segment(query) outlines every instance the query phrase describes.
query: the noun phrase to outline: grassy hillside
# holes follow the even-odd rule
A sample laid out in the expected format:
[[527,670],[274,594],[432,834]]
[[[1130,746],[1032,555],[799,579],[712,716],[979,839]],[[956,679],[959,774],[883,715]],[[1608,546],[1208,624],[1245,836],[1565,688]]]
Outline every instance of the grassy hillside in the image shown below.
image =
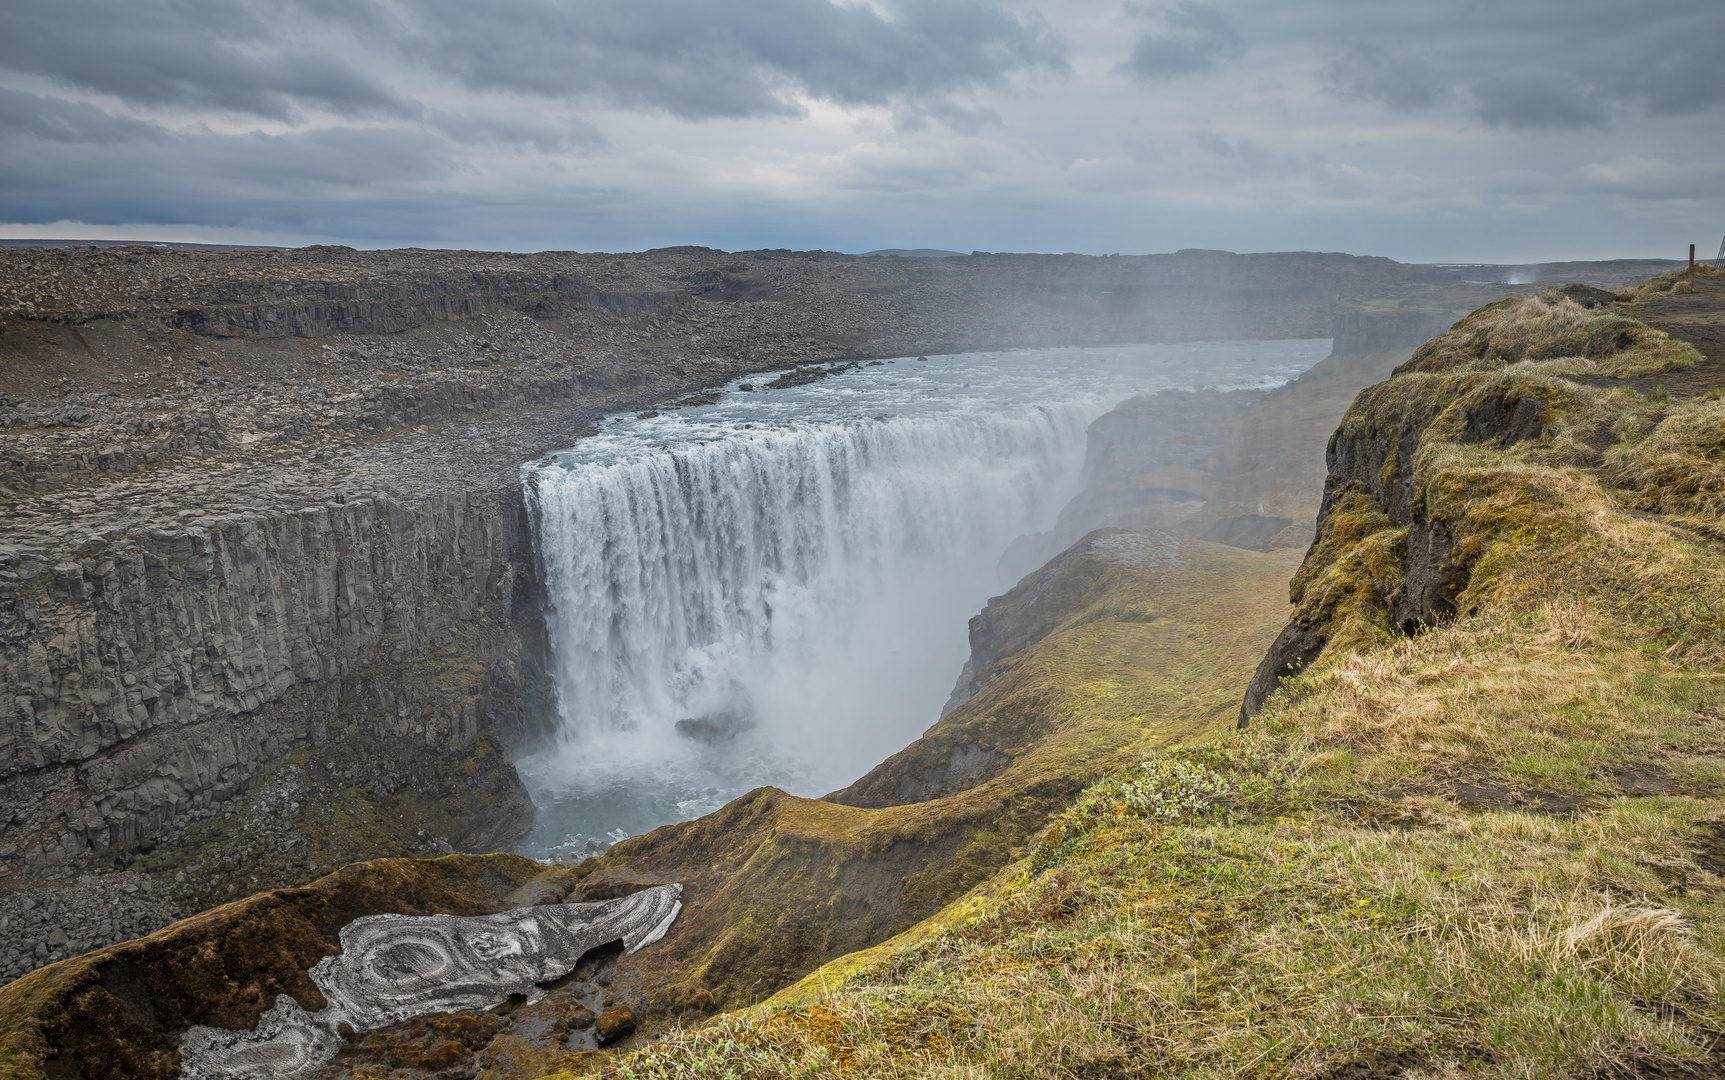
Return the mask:
[[708,816],[631,839],[573,869],[587,894],[656,880],[685,882],[686,912],[661,943],[619,964],[619,976],[641,980],[657,1014],[695,1017],[756,1002],[829,960],[903,932],[1029,853],[1038,833],[1088,785],[1129,765],[1147,751],[1216,737],[1232,725],[1238,688],[1287,614],[1281,587],[1296,558],[1291,552],[1254,553],[1161,530],[1095,533],[1001,599],[998,629],[1004,645],[993,682],[847,791],[817,801],[763,788]]
[[934,921],[886,948],[830,966],[758,1009],[687,1030],[603,1067],[608,1076],[1595,1077],[1718,1075],[1725,1052],[1725,738],[1725,376],[1715,360],[1637,318],[1655,304],[1669,326],[1673,304],[1710,324],[1725,307],[1725,276],[1703,270],[1694,288],[1671,276],[1617,296],[1555,290],[1485,308],[1421,349],[1393,378],[1361,394],[1336,435],[1317,542],[1292,585],[1301,671],[1272,693],[1244,732],[1153,753],[1089,789],[1013,868]]

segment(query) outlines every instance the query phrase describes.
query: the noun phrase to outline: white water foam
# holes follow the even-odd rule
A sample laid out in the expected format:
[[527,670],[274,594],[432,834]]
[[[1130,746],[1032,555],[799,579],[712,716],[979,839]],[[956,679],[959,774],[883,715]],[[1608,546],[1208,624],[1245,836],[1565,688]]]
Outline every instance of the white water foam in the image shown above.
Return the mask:
[[1327,339],[1013,351],[900,360],[841,372],[805,386],[744,391],[733,382],[717,403],[654,415],[610,417],[599,434],[523,469],[548,596],[547,623],[561,716],[557,744],[518,763],[540,809],[535,829],[518,850],[537,857],[576,857],[659,825],[700,815],[762,783],[811,796],[842,786],[918,736],[935,719],[968,652],[966,622],[1003,584],[994,569],[1015,536],[1045,529],[1076,490],[1088,423],[1128,395],[1176,386],[1232,388],[1277,386],[1328,354]]

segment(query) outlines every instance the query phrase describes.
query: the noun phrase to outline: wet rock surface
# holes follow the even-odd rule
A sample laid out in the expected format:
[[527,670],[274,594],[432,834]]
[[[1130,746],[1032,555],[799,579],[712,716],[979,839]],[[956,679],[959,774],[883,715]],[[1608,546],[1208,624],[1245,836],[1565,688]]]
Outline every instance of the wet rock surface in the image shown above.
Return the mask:
[[[680,910],[681,886],[669,883],[609,901],[528,907],[483,917],[375,915],[358,919],[341,928],[342,953],[320,960],[309,974],[327,1004],[313,1015],[289,995],[280,995],[252,1029],[241,1030],[194,1025],[178,1037],[182,1075],[197,1080],[281,1080],[317,1075],[346,1042],[344,1032],[372,1031],[428,1014],[496,1007],[517,998],[531,1005],[546,996],[542,985],[571,973],[589,950],[619,940],[626,956],[663,937]],[[634,1013],[626,1006],[613,1006],[598,1017],[593,1030],[599,1042],[615,1042],[635,1030]],[[472,1050],[487,1045],[501,1026],[474,1021],[459,1042]]]
[[[196,1027],[251,1033],[268,1014],[286,1031],[296,1009],[312,1015],[331,1005],[311,973],[322,961],[344,954],[343,928],[375,915],[471,919],[493,915],[512,925],[535,917],[529,900],[556,896],[580,903],[594,898],[573,894],[572,873],[511,855],[459,855],[432,859],[383,859],[352,865],[303,887],[262,891],[175,922],[154,933],[51,964],[0,988],[0,1060],[28,1075],[39,1075],[43,1063],[53,1063],[53,1075],[165,1080],[180,1073],[180,1036]],[[583,1036],[567,1023],[558,1034],[554,1021],[586,1008],[593,1018],[613,1004],[643,1007],[632,982],[609,971],[623,949],[599,948],[555,960],[566,974],[529,993],[548,995],[537,1006],[526,996],[488,999],[505,1021],[490,1050],[517,1062],[529,1076],[556,1070],[536,1067],[593,1045],[590,1020]],[[372,1037],[337,1022],[332,1036],[357,1054],[363,1044],[389,1055],[393,1039],[405,1054],[436,1053],[448,1037],[427,1044],[395,1022],[378,1027]],[[429,1032],[449,1030],[441,1020],[419,1025]],[[618,894],[626,898],[646,891],[637,885]],[[623,940],[645,940],[624,927]],[[302,1048],[324,1037],[296,1039]],[[396,958],[413,964],[418,953]]]

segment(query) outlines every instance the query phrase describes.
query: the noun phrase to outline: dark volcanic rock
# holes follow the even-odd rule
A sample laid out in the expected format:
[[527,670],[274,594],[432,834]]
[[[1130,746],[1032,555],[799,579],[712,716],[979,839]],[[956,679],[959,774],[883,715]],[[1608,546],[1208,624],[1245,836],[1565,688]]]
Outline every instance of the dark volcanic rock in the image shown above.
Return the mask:
[[1242,705],[1237,726],[1243,730],[1284,678],[1298,674],[1322,652],[1326,640],[1319,629],[1302,625],[1296,621],[1288,624],[1273,643],[1248,684]]
[[673,727],[680,737],[710,744],[727,742],[755,727],[755,722],[751,717],[731,712],[722,712],[712,715],[678,720]]

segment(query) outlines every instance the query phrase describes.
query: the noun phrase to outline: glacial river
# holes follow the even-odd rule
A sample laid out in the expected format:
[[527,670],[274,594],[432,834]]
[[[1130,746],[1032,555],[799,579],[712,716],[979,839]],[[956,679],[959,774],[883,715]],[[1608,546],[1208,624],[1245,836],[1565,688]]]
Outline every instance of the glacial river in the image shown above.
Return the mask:
[[518,763],[539,809],[535,829],[516,850],[540,858],[578,859],[628,835],[701,815],[762,784],[813,797],[844,786],[917,737],[936,719],[968,654],[967,619],[1007,587],[996,567],[1014,537],[1046,529],[1079,487],[1088,423],[1129,396],[1173,387],[1272,388],[1328,355],[1327,338],[1022,350],[911,358],[858,367],[800,386],[766,390],[771,374],[732,382],[714,404],[607,418],[598,434],[522,468],[549,600],[546,616],[561,720],[557,743]]

